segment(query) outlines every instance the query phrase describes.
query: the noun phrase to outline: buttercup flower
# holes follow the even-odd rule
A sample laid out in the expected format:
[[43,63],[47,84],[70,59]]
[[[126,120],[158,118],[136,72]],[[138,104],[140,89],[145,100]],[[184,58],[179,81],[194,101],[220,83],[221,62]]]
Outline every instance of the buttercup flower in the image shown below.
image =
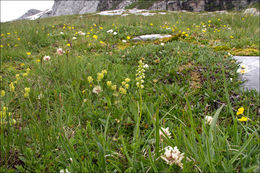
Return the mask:
[[243,114],[244,110],[244,108],[242,107],[240,107],[237,112],[236,114],[238,115]]
[[248,121],[248,118],[243,116],[244,117],[242,117],[239,119],[237,119],[241,122],[245,122]]
[[93,38],[97,40],[98,38],[98,36],[97,35],[93,35]]
[[92,91],[93,93],[98,94],[101,92],[102,92],[102,90],[100,86],[95,86]]
[[31,56],[31,52],[30,52],[25,53],[29,56],[30,54]]
[[161,156],[162,159],[166,161],[166,163],[170,165],[175,164],[182,168],[183,168],[183,164],[181,162],[184,157],[184,153],[181,153],[175,145],[174,149],[170,146],[169,146],[165,148],[165,152],[164,155]]

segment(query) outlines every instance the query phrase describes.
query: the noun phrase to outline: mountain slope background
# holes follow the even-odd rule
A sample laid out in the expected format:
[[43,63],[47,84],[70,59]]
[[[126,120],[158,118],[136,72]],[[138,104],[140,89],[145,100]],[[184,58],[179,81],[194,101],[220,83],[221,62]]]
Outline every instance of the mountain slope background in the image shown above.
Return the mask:
[[[254,4],[257,4],[257,0],[218,0],[214,1],[210,0],[82,0],[78,1],[62,0],[55,0],[52,9],[48,10],[48,13],[43,12],[38,16],[41,18],[55,16],[67,15],[78,14],[92,13],[94,12],[115,9],[128,9],[135,8],[139,9],[160,10],[168,10],[173,11],[184,10],[197,12],[202,11],[215,11],[236,9],[237,10],[243,9]],[[35,11],[30,10],[25,14],[18,19],[31,19],[30,16],[35,14]]]

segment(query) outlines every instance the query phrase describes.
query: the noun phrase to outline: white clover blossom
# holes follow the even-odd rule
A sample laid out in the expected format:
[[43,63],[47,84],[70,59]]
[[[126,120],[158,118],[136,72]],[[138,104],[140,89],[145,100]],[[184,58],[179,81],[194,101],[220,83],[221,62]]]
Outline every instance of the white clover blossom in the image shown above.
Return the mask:
[[44,56],[43,59],[45,61],[49,61],[51,59],[50,56]]
[[123,44],[124,43],[128,42],[126,40],[122,40]]
[[74,37],[71,39],[75,40],[78,38]]
[[64,33],[62,32],[59,33],[62,35],[64,35]]
[[[164,134],[165,133],[168,137],[169,138],[171,138],[171,133],[169,131],[169,127],[165,128],[160,128],[163,129],[159,131],[159,135],[162,142],[164,136],[165,138],[166,136]],[[164,132],[164,133],[163,133],[163,132]]]
[[182,161],[184,157],[184,153],[181,153],[178,149],[176,145],[173,149],[171,146],[167,146],[166,148],[165,146],[165,151],[164,155],[161,156],[162,159],[166,161],[166,163],[170,165],[175,164],[182,168],[183,168],[183,164],[180,162]]
[[205,119],[206,123],[210,125],[212,123],[213,117],[211,116],[206,116]]
[[111,29],[106,32],[108,33],[113,33],[113,30]]
[[143,79],[145,78],[145,69],[149,67],[146,63],[145,65],[141,59],[138,63],[139,63],[136,75],[136,81],[137,81],[136,83],[137,87],[142,89],[143,88],[145,87],[143,85],[144,81]]
[[117,35],[117,32],[114,32],[113,35]]
[[60,173],[71,173],[67,170],[69,169],[64,169],[66,170],[62,169],[61,168]]
[[101,92],[102,92],[102,90],[100,86],[95,86],[92,91],[93,93],[98,94]]

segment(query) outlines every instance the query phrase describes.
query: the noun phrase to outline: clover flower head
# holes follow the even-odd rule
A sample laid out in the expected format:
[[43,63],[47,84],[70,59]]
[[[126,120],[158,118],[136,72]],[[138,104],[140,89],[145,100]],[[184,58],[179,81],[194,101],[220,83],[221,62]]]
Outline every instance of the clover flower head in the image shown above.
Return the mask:
[[58,48],[56,52],[57,52],[58,55],[62,55],[64,52],[62,48]]
[[205,119],[206,123],[210,125],[211,125],[213,118],[212,116],[206,116]]
[[88,76],[88,78],[87,79],[90,84],[91,82],[92,84],[93,80],[92,76]]
[[[160,136],[161,141],[163,141],[163,137],[166,137],[164,134],[165,133],[167,135],[168,138],[171,138],[171,133],[169,132],[169,127],[166,128],[161,128],[162,130],[159,131],[159,136]],[[163,132],[165,132],[163,133]]]
[[162,159],[166,161],[166,163],[170,165],[175,164],[182,168],[183,168],[183,164],[180,162],[182,161],[184,157],[184,153],[181,153],[176,146],[173,149],[171,146],[167,146],[165,149],[165,151],[164,155],[161,156]]
[[108,33],[113,33],[113,29],[111,29],[106,32]]
[[44,56],[43,59],[45,61],[49,61],[51,59],[50,56]]
[[104,77],[104,73],[100,72],[102,73],[97,73],[97,81],[101,81]]
[[102,90],[100,86],[95,86],[92,91],[93,93],[98,94],[101,92],[102,92]]

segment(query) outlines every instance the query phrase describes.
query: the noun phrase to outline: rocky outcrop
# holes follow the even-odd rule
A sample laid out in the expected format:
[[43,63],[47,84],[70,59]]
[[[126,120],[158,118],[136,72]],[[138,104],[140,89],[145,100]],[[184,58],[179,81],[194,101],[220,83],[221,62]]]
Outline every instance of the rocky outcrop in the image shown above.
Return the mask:
[[[40,18],[55,16],[91,13],[95,12],[100,11],[115,9],[124,9],[130,5],[137,8],[142,6],[145,3],[150,4],[148,5],[144,6],[150,10],[164,10],[177,11],[182,10],[199,12],[200,11],[217,11],[235,9],[239,9],[246,8],[247,6],[257,2],[259,0],[144,0],[86,0],[54,0],[54,4],[51,10],[49,10],[42,12],[38,10],[29,10],[26,14],[18,19],[28,19],[32,20]],[[253,14],[260,14],[257,11]]]
[[18,20],[26,19],[27,18],[31,16],[39,13],[43,11],[41,11],[36,9],[32,9],[28,10],[25,14],[18,18]]

